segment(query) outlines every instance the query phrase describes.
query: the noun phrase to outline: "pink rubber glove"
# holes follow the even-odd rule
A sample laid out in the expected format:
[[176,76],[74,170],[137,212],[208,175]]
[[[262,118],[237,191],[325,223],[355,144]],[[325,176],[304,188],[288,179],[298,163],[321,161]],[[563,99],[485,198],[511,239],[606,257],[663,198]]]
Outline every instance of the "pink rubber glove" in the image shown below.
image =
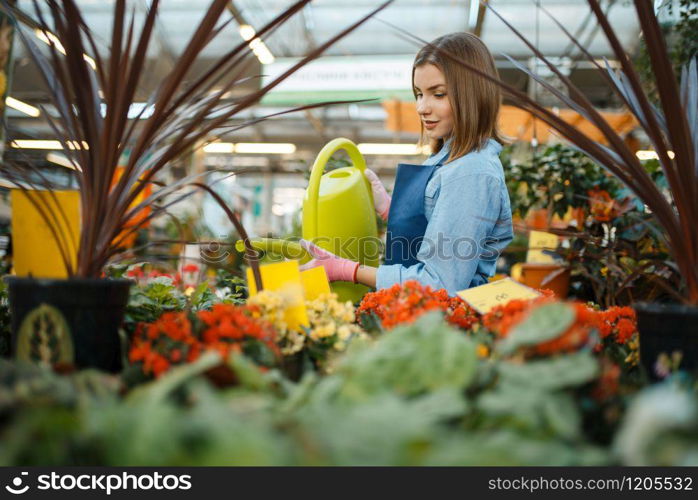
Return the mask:
[[359,266],[359,263],[347,259],[341,258],[328,251],[321,248],[307,240],[301,239],[298,243],[314,258],[299,268],[305,270],[320,266],[324,267],[327,275],[330,282],[337,281],[347,281],[356,283],[356,272]]
[[387,220],[391,203],[391,197],[387,192],[380,180],[374,172],[368,168],[363,172],[371,185],[373,194],[374,204],[376,211],[383,221]]

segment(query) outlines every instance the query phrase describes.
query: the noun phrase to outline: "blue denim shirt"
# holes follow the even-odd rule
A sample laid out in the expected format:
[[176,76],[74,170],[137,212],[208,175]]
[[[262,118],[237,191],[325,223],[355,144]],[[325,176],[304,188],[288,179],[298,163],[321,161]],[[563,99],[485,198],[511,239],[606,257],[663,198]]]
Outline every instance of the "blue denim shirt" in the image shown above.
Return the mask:
[[[428,222],[423,241],[417,255],[418,263],[409,267],[398,265],[382,265],[377,268],[376,285],[379,290],[411,279],[434,288],[445,288],[451,296],[458,291],[486,283],[488,278],[494,274],[496,261],[501,252],[513,238],[512,217],[509,197],[504,178],[503,168],[499,158],[502,146],[491,138],[482,149],[474,151],[436,168],[426,186],[424,201],[424,210]],[[426,160],[423,165],[432,165],[445,162],[450,152],[450,143],[446,142],[440,151]]]

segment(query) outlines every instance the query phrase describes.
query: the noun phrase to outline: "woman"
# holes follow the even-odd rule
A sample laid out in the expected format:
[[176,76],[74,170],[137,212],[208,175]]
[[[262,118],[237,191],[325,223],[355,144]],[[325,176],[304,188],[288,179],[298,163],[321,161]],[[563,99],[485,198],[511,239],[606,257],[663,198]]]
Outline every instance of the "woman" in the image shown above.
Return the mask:
[[452,295],[458,291],[483,284],[494,274],[496,259],[513,237],[510,203],[499,156],[501,146],[496,124],[501,99],[499,89],[495,84],[475,75],[445,54],[450,54],[496,77],[497,73],[492,56],[479,38],[469,33],[455,33],[440,37],[420,50],[413,65],[413,89],[422,126],[422,139],[428,138],[434,154],[421,165],[399,164],[392,200],[373,171],[365,170],[371,184],[377,213],[388,222],[385,263],[376,268],[341,258],[302,239],[301,245],[314,257],[304,269],[324,265],[330,281],[351,281],[382,289],[411,279],[436,288],[444,288]]

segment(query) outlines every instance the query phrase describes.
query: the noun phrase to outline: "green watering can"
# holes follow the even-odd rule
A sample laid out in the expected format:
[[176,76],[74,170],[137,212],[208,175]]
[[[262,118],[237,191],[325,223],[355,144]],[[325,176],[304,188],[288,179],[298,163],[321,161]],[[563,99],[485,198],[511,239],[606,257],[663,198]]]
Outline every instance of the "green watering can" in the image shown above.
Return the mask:
[[[365,265],[378,266],[380,250],[374,205],[370,184],[363,174],[367,164],[356,146],[350,139],[338,138],[329,142],[319,153],[312,167],[309,184],[303,202],[302,237],[339,256],[360,262]],[[295,242],[276,239],[256,239],[251,241],[252,246],[256,249],[294,259],[300,259],[303,264],[312,258]],[[357,302],[370,290],[366,286],[347,282],[333,282],[330,288],[338,294],[339,300]],[[324,174],[325,166],[335,152],[345,149],[353,166],[339,168]],[[239,240],[236,248],[242,252],[245,248]]]

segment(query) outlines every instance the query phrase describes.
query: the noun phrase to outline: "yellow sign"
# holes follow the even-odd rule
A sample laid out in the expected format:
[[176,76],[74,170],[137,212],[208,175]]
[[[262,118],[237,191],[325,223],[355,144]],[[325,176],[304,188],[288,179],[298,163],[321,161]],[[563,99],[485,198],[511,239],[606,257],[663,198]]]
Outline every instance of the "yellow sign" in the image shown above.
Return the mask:
[[529,236],[529,247],[526,258],[526,262],[531,263],[554,263],[554,257],[543,252],[545,250],[556,251],[558,244],[558,237],[557,235],[541,231],[537,231],[531,230]]
[[302,283],[304,290],[306,300],[314,300],[323,294],[327,294],[331,293],[330,287],[326,272],[323,266],[317,266],[317,267],[306,270],[300,273]]
[[[32,190],[25,192],[20,189],[12,189],[11,194],[13,259],[14,273],[18,276],[31,276],[41,278],[66,278],[68,275],[61,249],[74,269],[76,265],[80,233],[80,201],[78,191],[54,191],[55,198],[47,191]],[[37,206],[47,215],[50,223],[46,223]],[[55,232],[61,245],[56,240]]]
[[[298,329],[302,326],[309,325],[306,309],[302,280],[298,262],[294,260],[261,265],[260,270],[263,285],[265,290],[281,292],[288,303],[285,312],[285,321],[290,329]],[[247,277],[249,288],[249,296],[257,295],[257,288],[253,276],[252,269],[247,268]]]
[[491,309],[498,305],[502,305],[514,299],[533,299],[539,297],[541,294],[533,289],[528,287],[509,278],[505,278],[494,282],[457,292],[457,294],[479,313],[484,314],[488,313]]

